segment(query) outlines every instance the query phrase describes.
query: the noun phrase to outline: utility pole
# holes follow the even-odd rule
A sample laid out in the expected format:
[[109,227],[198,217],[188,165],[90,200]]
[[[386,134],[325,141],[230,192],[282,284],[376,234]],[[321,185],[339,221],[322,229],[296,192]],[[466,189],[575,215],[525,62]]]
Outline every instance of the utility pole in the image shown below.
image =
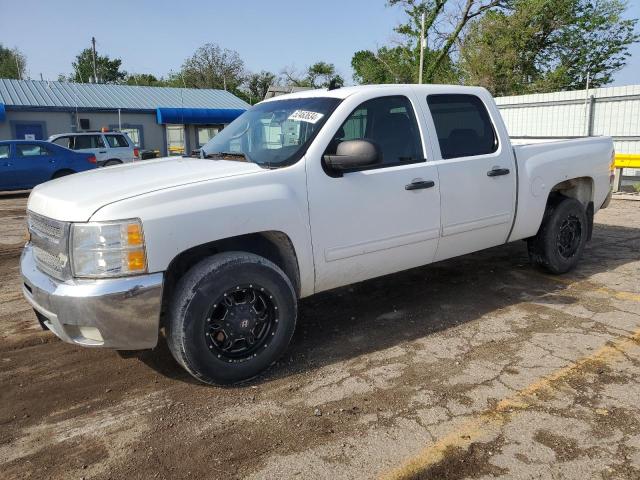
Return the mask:
[[97,69],[96,58],[96,48],[95,46],[96,42],[95,37],[92,37],[92,49],[93,59],[93,63],[94,83],[98,83]]
[[14,56],[16,64],[18,81],[19,80],[22,80],[22,77],[21,72],[19,59],[17,53]]
[[417,83],[422,84],[423,82],[423,69],[424,61],[425,37],[425,14],[423,11],[421,18],[421,30],[420,45],[420,49],[419,82]]

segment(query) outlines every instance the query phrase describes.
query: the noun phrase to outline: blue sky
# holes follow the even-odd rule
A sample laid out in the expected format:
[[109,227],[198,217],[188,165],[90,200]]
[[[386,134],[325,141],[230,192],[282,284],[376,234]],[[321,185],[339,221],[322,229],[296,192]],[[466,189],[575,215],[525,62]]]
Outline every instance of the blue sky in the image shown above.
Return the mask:
[[[74,56],[83,48],[90,45],[91,36],[96,36],[99,53],[122,58],[124,69],[130,72],[165,75],[171,70],[178,70],[184,59],[205,42],[212,42],[239,52],[249,70],[258,71],[263,69],[279,72],[286,66],[294,66],[299,70],[318,60],[331,61],[350,84],[351,78],[350,62],[353,52],[362,49],[372,49],[389,42],[394,37],[392,28],[403,20],[403,11],[385,7],[385,0],[340,0],[309,1],[299,0],[244,1],[140,0],[110,0],[102,2],[58,0],[41,1],[21,0],[0,0],[0,44],[19,48],[27,57],[29,75],[34,78],[56,79],[59,73],[69,74]],[[614,86],[640,83],[640,44],[632,46],[632,56],[626,67],[616,75]],[[640,18],[640,0],[631,0],[629,14]]]

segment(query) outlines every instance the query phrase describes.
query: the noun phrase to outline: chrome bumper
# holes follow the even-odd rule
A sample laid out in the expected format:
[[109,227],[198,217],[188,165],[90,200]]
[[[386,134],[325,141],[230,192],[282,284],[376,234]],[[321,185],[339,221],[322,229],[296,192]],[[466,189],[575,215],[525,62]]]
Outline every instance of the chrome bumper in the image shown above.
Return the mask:
[[26,299],[39,314],[41,322],[63,341],[89,347],[102,347],[126,350],[131,350],[152,348],[157,344],[162,295],[163,273],[113,279],[87,280],[76,279],[63,282],[57,280],[37,269],[31,245],[27,244],[21,256],[21,270],[23,282],[23,293]]

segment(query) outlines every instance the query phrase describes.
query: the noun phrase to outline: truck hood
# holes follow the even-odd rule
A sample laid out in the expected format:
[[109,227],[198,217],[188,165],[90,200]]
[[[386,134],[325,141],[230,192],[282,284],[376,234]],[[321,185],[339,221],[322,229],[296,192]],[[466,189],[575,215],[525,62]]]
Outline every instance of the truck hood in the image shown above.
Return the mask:
[[243,162],[175,157],[141,161],[134,163],[97,169],[60,178],[40,185],[33,189],[28,201],[28,210],[50,218],[62,221],[88,221],[97,210],[106,205],[117,201],[155,191],[187,184],[264,171],[256,164]]

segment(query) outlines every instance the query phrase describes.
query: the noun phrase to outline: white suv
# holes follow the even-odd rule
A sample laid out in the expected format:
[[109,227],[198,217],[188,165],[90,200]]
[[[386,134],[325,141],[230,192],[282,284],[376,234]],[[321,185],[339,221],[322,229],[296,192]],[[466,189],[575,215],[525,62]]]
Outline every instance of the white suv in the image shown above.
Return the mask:
[[130,163],[139,158],[139,150],[126,133],[116,132],[85,132],[83,133],[69,133],[53,135],[49,137],[48,141],[69,149],[76,151],[91,153],[95,155],[98,166],[108,166],[126,163]]

